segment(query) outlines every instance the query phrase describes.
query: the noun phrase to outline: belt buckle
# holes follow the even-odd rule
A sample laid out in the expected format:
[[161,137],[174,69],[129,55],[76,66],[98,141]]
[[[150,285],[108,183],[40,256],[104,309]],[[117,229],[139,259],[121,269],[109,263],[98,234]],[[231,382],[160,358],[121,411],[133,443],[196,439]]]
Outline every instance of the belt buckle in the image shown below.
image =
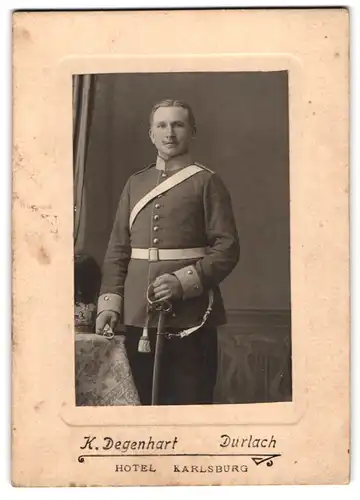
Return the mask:
[[150,262],[154,262],[159,261],[159,249],[154,247],[148,249],[148,259]]

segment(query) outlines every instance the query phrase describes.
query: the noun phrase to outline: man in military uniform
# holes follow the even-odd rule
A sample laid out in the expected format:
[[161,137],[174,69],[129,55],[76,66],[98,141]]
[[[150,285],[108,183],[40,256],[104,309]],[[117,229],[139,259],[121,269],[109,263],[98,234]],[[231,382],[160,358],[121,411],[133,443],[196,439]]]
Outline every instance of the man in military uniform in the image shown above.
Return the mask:
[[[165,340],[161,363],[160,404],[212,404],[217,370],[217,327],[226,322],[224,306],[218,286],[232,271],[239,259],[239,242],[229,193],[218,175],[192,160],[189,149],[196,132],[195,120],[191,108],[185,103],[174,100],[164,100],[154,106],[150,116],[150,139],[158,151],[156,163],[132,175],[126,184],[121,196],[103,266],[103,277],[97,312],[96,331],[101,333],[108,324],[114,330],[120,325],[125,325],[125,344],[129,361],[142,404],[150,404],[155,339],[158,313],[149,307],[149,302],[170,301],[172,308],[166,319],[166,331],[173,334]],[[152,353],[146,354],[138,351],[138,343],[145,329],[149,332]]]

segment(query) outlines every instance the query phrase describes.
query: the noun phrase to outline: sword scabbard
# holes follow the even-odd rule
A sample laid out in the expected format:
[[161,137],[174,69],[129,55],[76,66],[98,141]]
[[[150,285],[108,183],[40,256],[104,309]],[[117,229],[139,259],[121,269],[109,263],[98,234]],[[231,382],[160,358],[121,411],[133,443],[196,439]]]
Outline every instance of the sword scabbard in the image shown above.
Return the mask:
[[158,321],[156,341],[154,361],[153,375],[152,386],[152,405],[156,405],[159,404],[160,380],[161,375],[162,355],[163,347],[165,339],[165,317],[170,308],[163,307],[159,311],[159,316]]

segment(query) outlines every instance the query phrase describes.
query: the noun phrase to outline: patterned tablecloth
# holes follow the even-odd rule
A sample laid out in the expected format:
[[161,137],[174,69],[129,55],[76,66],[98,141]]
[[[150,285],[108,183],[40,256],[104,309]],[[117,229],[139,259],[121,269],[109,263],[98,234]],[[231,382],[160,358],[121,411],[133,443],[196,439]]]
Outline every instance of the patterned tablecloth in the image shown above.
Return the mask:
[[89,333],[75,333],[76,390],[76,406],[105,406],[128,405],[140,405],[138,394],[132,376],[124,345],[124,336],[118,335],[110,340],[101,335]]

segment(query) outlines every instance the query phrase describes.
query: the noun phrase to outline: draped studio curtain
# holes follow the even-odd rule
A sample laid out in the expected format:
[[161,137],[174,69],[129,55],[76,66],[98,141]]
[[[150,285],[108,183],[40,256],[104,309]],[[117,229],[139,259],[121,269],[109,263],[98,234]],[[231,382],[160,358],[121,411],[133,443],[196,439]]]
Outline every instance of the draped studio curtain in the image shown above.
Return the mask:
[[74,186],[74,245],[75,253],[80,252],[83,248],[85,231],[86,211],[86,196],[84,185],[85,179],[86,163],[89,135],[94,105],[96,79],[96,75],[73,75],[73,164]]

